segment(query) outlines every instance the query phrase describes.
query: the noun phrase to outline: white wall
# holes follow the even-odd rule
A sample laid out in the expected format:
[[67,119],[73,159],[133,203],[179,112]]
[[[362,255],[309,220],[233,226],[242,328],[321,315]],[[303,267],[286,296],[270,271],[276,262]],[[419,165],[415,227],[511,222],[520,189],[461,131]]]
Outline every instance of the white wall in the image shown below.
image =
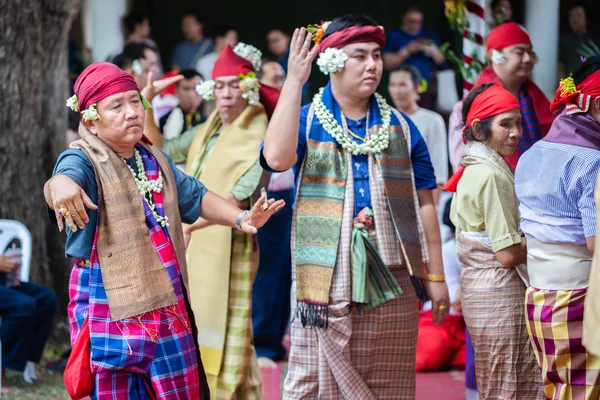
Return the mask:
[[119,53],[122,49],[124,43],[121,25],[122,17],[126,14],[128,7],[128,0],[84,0],[82,8],[82,27],[84,39],[84,46],[92,49],[92,55],[93,61],[105,61],[107,57]]

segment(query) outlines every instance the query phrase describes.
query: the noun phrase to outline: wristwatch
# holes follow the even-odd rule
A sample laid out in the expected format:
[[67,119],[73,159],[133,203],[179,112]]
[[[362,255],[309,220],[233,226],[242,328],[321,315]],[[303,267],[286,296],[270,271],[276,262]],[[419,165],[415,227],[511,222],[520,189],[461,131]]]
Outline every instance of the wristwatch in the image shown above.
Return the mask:
[[238,216],[236,221],[235,224],[236,228],[240,230],[241,230],[241,225],[243,218],[250,212],[247,210],[243,210]]

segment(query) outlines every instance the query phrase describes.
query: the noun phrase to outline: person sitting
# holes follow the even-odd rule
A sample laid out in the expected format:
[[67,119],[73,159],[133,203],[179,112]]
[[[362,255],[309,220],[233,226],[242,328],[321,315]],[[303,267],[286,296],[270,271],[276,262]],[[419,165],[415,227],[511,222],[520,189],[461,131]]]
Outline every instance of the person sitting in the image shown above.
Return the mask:
[[57,297],[52,290],[33,283],[20,281],[18,277],[21,265],[19,253],[9,255],[0,255],[0,318],[2,319],[0,327],[0,335],[2,346],[2,368],[23,372],[25,381],[30,384],[37,379],[35,364],[39,364],[46,343],[51,332],[57,308]]
[[177,83],[176,91],[175,95],[180,103],[177,106],[159,119],[159,128],[165,138],[169,139],[180,136],[184,132],[204,122],[206,118],[202,113],[202,107],[203,99],[196,91],[196,86],[202,83],[203,79],[202,75],[194,69],[186,69],[179,72],[183,75],[183,79]]

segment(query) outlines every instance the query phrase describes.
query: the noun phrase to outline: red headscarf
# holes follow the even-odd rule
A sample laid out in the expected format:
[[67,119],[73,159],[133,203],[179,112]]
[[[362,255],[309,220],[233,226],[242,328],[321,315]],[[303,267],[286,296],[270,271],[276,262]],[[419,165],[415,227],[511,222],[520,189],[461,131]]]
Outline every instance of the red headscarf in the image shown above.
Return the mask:
[[513,22],[506,22],[494,28],[489,34],[487,40],[487,50],[488,54],[492,50],[501,50],[507,47],[520,44],[532,45],[531,39],[526,31],[519,25]]
[[588,112],[591,100],[592,99],[600,96],[600,71],[596,71],[590,75],[576,86],[572,77],[567,78],[562,80],[551,103],[550,110],[557,115],[562,109],[566,107],[566,112],[569,115],[581,112]]
[[[476,96],[471,105],[466,120],[465,128],[470,127],[475,120],[480,120],[500,114],[507,111],[520,108],[519,103],[513,95],[500,84],[495,84]],[[455,192],[459,181],[464,173],[464,166],[461,167],[450,179],[444,186],[444,189],[450,192]]]
[[[252,62],[247,59],[236,54],[233,50],[231,46],[227,45],[223,52],[216,61],[212,73],[212,80],[225,76],[233,76],[246,75],[251,72],[255,72]],[[273,113],[278,100],[279,99],[280,91],[267,85],[261,84],[259,89],[260,101],[263,105],[268,116],[270,118]]]
[[126,72],[122,70],[114,64],[106,62],[94,62],[85,69],[79,76],[74,85],[74,91],[78,101],[78,107],[80,111],[86,110],[91,105],[103,99],[116,94],[134,90],[139,91],[136,83],[133,77]]
[[383,28],[378,26],[363,26],[361,27],[353,26],[336,32],[330,35],[321,41],[319,45],[319,52],[323,52],[329,48],[342,48],[348,45],[356,43],[376,42],[381,47],[385,46],[386,38]]

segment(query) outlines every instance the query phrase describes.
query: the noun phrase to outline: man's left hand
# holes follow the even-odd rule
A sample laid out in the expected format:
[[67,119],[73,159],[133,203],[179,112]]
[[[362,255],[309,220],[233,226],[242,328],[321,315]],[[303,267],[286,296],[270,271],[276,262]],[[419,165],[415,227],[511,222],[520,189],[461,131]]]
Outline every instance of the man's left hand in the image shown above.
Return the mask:
[[445,282],[435,282],[427,281],[427,292],[432,302],[432,321],[434,324],[441,325],[449,311],[450,305],[448,290],[447,286]]
[[[285,206],[285,202],[282,200],[275,201],[274,199],[267,200],[265,196],[261,196],[254,205],[252,209],[243,219],[241,223],[241,227],[242,231],[252,234],[257,233],[257,229],[262,227],[268,220],[271,216],[280,210]],[[268,207],[263,211],[263,205],[266,200]]]

